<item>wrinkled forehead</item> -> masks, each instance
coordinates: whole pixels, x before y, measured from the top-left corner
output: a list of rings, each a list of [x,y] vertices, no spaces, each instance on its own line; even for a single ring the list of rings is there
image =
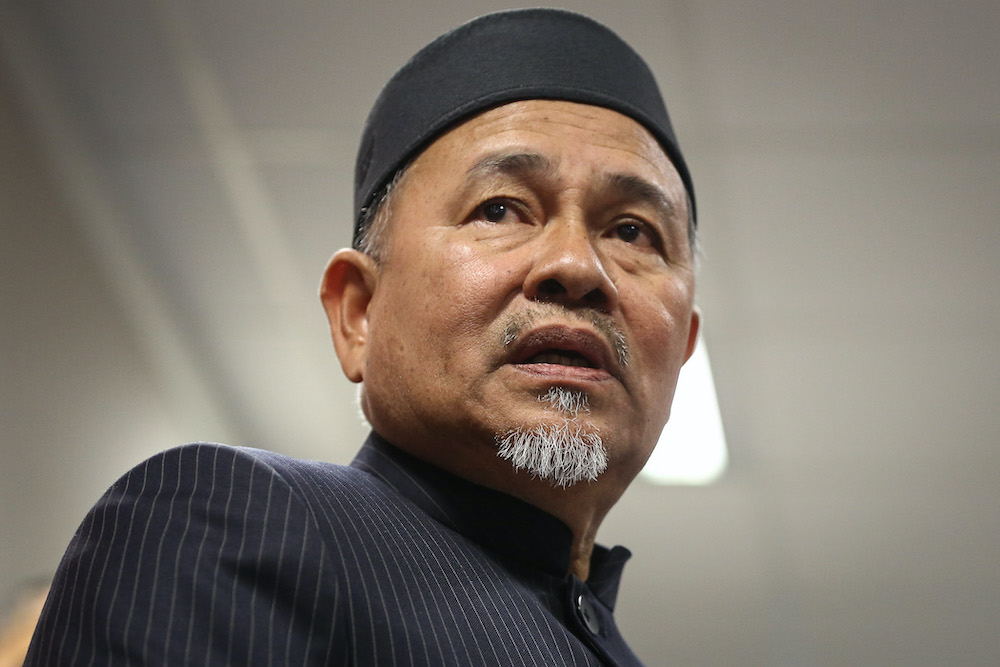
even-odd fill
[[[493,180],[502,179],[559,181],[572,176],[579,185],[581,179],[630,178],[654,183],[673,199],[685,200],[683,181],[669,156],[657,140],[645,127],[626,115],[603,107],[559,100],[525,100],[509,103],[481,112],[449,129],[434,139],[413,158],[406,170],[432,179],[446,172],[462,175],[465,179]]]

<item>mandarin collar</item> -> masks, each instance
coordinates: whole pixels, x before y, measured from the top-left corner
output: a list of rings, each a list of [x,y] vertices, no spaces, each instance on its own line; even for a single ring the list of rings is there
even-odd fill
[[[478,543],[491,552],[562,580],[568,579],[573,534],[565,523],[544,511],[510,495],[473,483],[417,458],[393,445],[377,434],[372,432],[350,465],[374,475],[436,520]],[[587,586],[608,608],[613,610],[624,565],[631,555],[628,549],[618,546],[611,549],[595,544]]]

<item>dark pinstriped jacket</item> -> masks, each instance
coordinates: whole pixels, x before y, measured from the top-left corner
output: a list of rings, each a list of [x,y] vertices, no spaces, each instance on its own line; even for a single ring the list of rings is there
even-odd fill
[[[206,444],[189,445],[155,456],[120,479],[88,514],[67,550],[29,651],[27,665],[538,665],[639,664],[614,625],[612,610],[627,549],[596,547],[587,584],[567,574],[571,540],[570,530],[554,517],[509,496],[467,482],[417,460],[372,435],[350,467],[292,459],[271,452]]]

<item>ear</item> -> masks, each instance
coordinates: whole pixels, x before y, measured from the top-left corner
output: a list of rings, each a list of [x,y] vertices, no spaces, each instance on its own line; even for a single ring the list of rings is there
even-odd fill
[[[333,343],[344,373],[353,382],[359,382],[363,380],[369,338],[368,309],[378,281],[378,269],[371,257],[354,249],[343,249],[333,255],[324,273],[320,288],[320,297],[328,317]]]
[[[700,329],[700,321],[701,317],[700,310],[696,305],[692,309],[687,347],[684,358],[685,362],[691,357],[696,347],[698,336]]]

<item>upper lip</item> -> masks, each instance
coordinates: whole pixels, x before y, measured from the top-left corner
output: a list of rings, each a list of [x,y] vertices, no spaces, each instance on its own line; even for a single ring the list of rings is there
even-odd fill
[[[548,351],[555,352],[571,352],[581,355],[595,368],[602,369],[618,377],[620,369],[612,350],[610,343],[597,333],[589,329],[574,327],[558,324],[553,324],[534,328],[520,335],[515,342],[509,355],[509,362],[515,364],[524,363],[537,354]]]

